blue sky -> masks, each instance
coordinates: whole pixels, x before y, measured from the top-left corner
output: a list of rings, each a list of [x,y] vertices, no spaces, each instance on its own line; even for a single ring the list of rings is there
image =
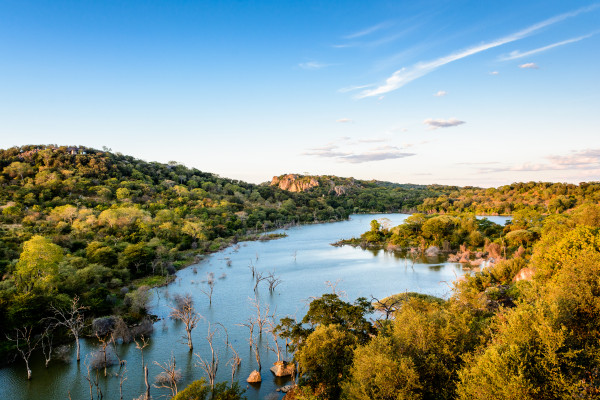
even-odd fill
[[[283,173],[329,174],[401,182],[496,186],[522,180],[580,182],[600,179],[600,3],[581,1],[223,1],[50,1],[0,0],[0,147],[50,143],[110,148],[149,161],[175,161],[219,175],[259,183]]]

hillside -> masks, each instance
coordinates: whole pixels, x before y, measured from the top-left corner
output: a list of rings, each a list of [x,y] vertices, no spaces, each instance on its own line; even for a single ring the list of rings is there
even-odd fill
[[[539,182],[527,182],[525,183],[515,183],[495,188],[484,189],[471,187],[462,188],[447,195],[427,199],[418,209],[423,212],[469,212],[488,215],[501,214],[508,215],[523,209],[529,209],[546,214],[562,213],[586,202],[600,202],[600,182],[583,182],[578,185],[565,183]]]
[[[319,198],[326,197],[330,198],[329,202],[349,208],[353,213],[376,212],[412,212],[428,198],[436,198],[442,196],[447,196],[462,189],[456,186],[429,185],[402,184],[372,180],[367,181],[330,175],[312,175],[287,174],[273,177],[269,185],[293,193],[307,193]]]
[[[434,185],[408,185],[325,176],[289,175],[275,178],[270,184],[255,185],[188,168],[175,162],[165,164],[145,161],[121,154],[79,146],[32,145],[0,150],[0,248],[0,337],[17,326],[34,326],[50,313],[50,304],[66,305],[75,296],[79,296],[90,317],[117,313],[132,322],[145,318],[146,287],[167,282],[175,271],[205,254],[276,228],[292,224],[342,220],[354,213],[371,212],[426,211],[453,212],[461,207],[466,211],[491,213],[507,211],[477,204],[496,204],[499,194],[510,195],[511,209],[521,208],[524,222],[538,218],[542,213],[563,211],[585,202],[598,202],[599,185],[595,183],[575,185],[553,184],[513,184],[511,190],[466,188]],[[558,209],[547,206],[559,201],[565,205]],[[543,196],[538,195],[541,187],[546,188]]]

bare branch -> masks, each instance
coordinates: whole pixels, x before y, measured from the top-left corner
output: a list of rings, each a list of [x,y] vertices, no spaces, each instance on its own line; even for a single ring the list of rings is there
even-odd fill
[[[174,319],[180,320],[184,323],[187,336],[187,343],[190,351],[194,350],[191,335],[192,330],[196,327],[202,316],[196,312],[193,305],[193,300],[190,294],[183,295],[185,296],[175,295],[174,299],[176,306],[174,307],[169,307],[172,309],[170,316]]]
[[[80,334],[84,327],[85,323],[83,312],[87,307],[79,305],[79,297],[75,295],[69,307],[65,309],[63,309],[53,306],[51,308],[55,314],[54,317],[55,323],[68,329],[70,334],[75,338],[76,343],[77,361],[80,362],[80,345],[79,340]]]
[[[214,336],[218,330],[218,327],[211,331],[211,324],[209,323],[208,329],[208,333],[206,338],[209,345],[211,351],[211,355],[210,360],[206,360],[201,357],[199,353],[194,353],[198,360],[197,366],[199,366],[203,369],[207,376],[212,389],[214,389],[215,382],[219,364],[219,359],[218,354],[215,350],[213,344],[213,340]]]
[[[174,356],[171,356],[168,362],[161,364],[155,361],[154,364],[161,368],[162,372],[158,374],[155,378],[155,384],[153,384],[154,387],[159,389],[163,388],[171,390],[172,398],[178,393],[177,384],[181,379],[181,370],[176,369],[176,362]]]

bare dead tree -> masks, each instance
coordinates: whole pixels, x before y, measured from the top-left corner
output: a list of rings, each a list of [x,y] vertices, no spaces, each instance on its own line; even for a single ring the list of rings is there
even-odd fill
[[[182,321],[184,323],[187,336],[187,343],[190,351],[194,350],[191,335],[192,330],[196,327],[201,317],[195,310],[193,304],[193,300],[190,294],[183,295],[185,296],[174,295],[175,307],[171,307],[171,318]]]
[[[25,327],[21,328],[15,328],[15,332],[14,336],[6,335],[6,338],[11,341],[15,342],[16,346],[16,349],[19,353],[24,361],[25,361],[27,373],[27,379],[30,380],[32,376],[32,372],[29,366],[29,360],[33,352],[38,345],[42,337],[32,338],[33,327]]]
[[[45,360],[45,367],[48,368],[48,365],[51,360],[53,351],[53,333],[54,325],[49,323],[45,328],[40,340]]]
[[[75,339],[76,344],[77,362],[80,362],[80,344],[79,340],[80,334],[85,325],[83,311],[87,309],[87,307],[79,305],[79,297],[75,296],[68,307],[64,309],[53,306],[51,306],[54,313],[54,319],[57,325],[67,328],[69,332]]]
[[[226,338],[225,343],[226,347],[229,346],[229,342],[228,331],[225,326],[221,323],[220,322],[216,322],[215,325],[219,325],[223,330],[225,332]]]
[[[169,360],[163,364],[156,362],[153,363],[163,370],[155,378],[155,382],[153,386],[158,389],[169,389],[171,392],[173,398],[178,393],[177,384],[181,379],[181,370],[176,369],[176,361],[173,355]]]
[[[388,320],[391,315],[398,310],[402,303],[402,299],[398,296],[391,296],[384,299],[380,300],[371,295],[371,301],[374,305],[375,309],[385,314],[385,320]]]
[[[422,246],[417,249],[418,248],[411,248],[408,254],[411,260],[411,268],[414,269],[414,263],[415,265],[417,259],[423,254],[423,248]]]
[[[141,363],[143,369],[145,365],[144,360],[144,356],[143,349],[149,345],[149,339],[146,339],[143,334],[140,338],[140,342],[134,339],[134,341],[136,345],[136,349],[140,350],[141,354]]]
[[[150,387],[148,379],[148,368],[145,364],[144,369],[144,375],[146,390],[145,396],[145,400],[149,400],[150,398]]]
[[[215,284],[214,274],[215,273],[211,272],[207,274],[207,281],[208,288],[206,289],[200,289],[202,293],[203,293],[208,297],[209,301],[209,305],[212,306],[212,297]]]
[[[230,365],[231,367],[231,384],[233,385],[234,381],[234,377],[241,363],[241,359],[236,351],[231,344],[229,344],[229,348],[230,348],[233,354],[231,359],[228,361],[226,365]]]
[[[123,400],[123,383],[128,379],[126,375],[127,371],[126,367],[122,369],[120,369],[118,373],[115,373],[115,377],[119,378],[119,386],[120,400]]]
[[[253,346],[252,349],[254,351],[255,357],[258,367],[258,370],[260,373],[261,369],[261,362],[260,351],[259,346]]]
[[[346,296],[346,292],[344,291],[338,291],[337,287],[342,280],[343,279],[339,279],[334,282],[329,281],[325,281],[325,285],[331,289],[332,293],[332,294],[336,295],[341,298]]]
[[[277,355],[277,362],[282,361],[281,359],[282,349],[279,343],[279,336],[277,333],[276,326],[273,319],[268,320],[268,326],[267,330],[271,335],[273,340],[274,346],[275,347],[271,347],[268,342],[267,344],[267,348],[272,351]]]
[[[240,326],[244,326],[248,328],[249,330],[249,337],[248,341],[250,348],[252,348],[254,343],[253,342],[253,337],[254,339],[253,333],[255,325],[255,321],[253,318],[249,318],[246,323],[238,324],[236,325]]]
[[[262,335],[263,328],[265,324],[266,324],[269,317],[270,306],[268,304],[266,305],[264,310],[261,310],[261,306],[259,302],[255,300],[250,300],[252,305],[256,310],[257,316],[255,320],[255,322],[259,329],[259,336]]]
[[[119,366],[120,371],[122,368],[126,366],[127,361],[125,359],[121,359],[118,354],[116,339],[116,335],[114,331],[112,333],[111,331],[111,335],[109,343],[111,344],[113,351],[113,353],[117,359]]]
[[[95,376],[93,376],[90,368],[91,366],[88,360],[87,355],[83,362],[87,372],[84,378],[88,382],[89,386],[90,400],[101,400],[103,397],[102,391],[99,384],[99,374],[97,368],[95,371]],[[96,396],[94,396],[94,389],[95,387]]]
[[[219,360],[218,353],[214,350],[213,342],[214,336],[218,330],[218,327],[211,331],[211,324],[209,323],[208,329],[208,333],[206,337],[208,343],[211,351],[210,359],[206,359],[202,358],[200,354],[194,353],[198,360],[197,366],[201,367],[203,369],[207,376],[212,389],[214,389],[215,382],[219,364]]]
[[[252,274],[253,279],[255,277],[256,269],[256,268],[253,263],[251,259],[250,261],[250,265],[249,263],[248,267],[250,270]]]
[[[113,339],[111,332],[103,336],[96,332],[96,337],[99,343],[98,357],[91,361],[92,367],[96,369],[104,368],[104,376],[107,377],[107,367],[113,362],[110,358],[108,353],[108,349]]]
[[[275,271],[271,271],[267,276],[266,279],[269,285],[269,291],[272,293],[276,287],[280,284],[281,284],[282,280],[276,276],[275,275]]]
[[[255,275],[255,281],[254,290],[256,293],[259,283],[262,281],[267,279],[267,277],[263,276],[263,273],[257,271]]]

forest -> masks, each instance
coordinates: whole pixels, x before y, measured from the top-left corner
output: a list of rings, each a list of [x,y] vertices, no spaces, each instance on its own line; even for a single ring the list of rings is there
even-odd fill
[[[377,220],[363,236],[340,243],[408,252],[414,260],[433,251],[447,254],[472,272],[454,283],[452,298],[445,300],[407,292],[381,300],[361,298],[349,303],[332,292],[313,300],[305,317],[299,321],[283,318],[276,329],[295,353],[299,385],[287,395],[287,399],[469,399],[510,398],[518,399],[595,398],[600,394],[599,270],[600,266],[600,183],[571,184],[532,182],[487,189],[433,185],[407,185],[333,177],[318,178],[346,188],[342,193],[325,184],[295,193],[265,183],[257,185],[224,178],[171,162],[163,164],[80,146],[33,145],[0,150],[0,357],[5,360],[27,353],[30,339],[42,340],[51,320],[59,342],[96,335],[104,329],[128,331],[136,337],[154,320],[147,312],[148,288],[172,281],[175,271],[198,261],[205,255],[245,240],[268,240],[269,231],[291,225],[344,220],[354,213],[383,212],[412,212],[403,224],[394,227]],[[243,396],[239,387],[198,382],[177,394],[177,399],[236,398]],[[511,222],[503,227],[474,215],[512,215]],[[531,271],[527,279],[516,279],[523,270]],[[137,333],[122,326],[140,328]]]
[[[586,203],[569,212],[540,218],[535,227],[539,236],[529,243],[509,244],[505,257],[499,251],[494,263],[483,270],[476,270],[455,282],[451,299],[445,300],[415,293],[403,293],[370,303],[362,297],[353,304],[342,301],[332,293],[312,302],[309,311],[301,321],[282,320],[282,329],[296,347],[295,356],[301,370],[300,384],[288,398],[303,399],[564,399],[597,399],[600,392],[600,204]],[[434,242],[445,239],[426,232],[425,223],[436,216],[424,221],[422,230],[414,234],[415,238]],[[386,236],[375,220],[371,228],[362,239]],[[416,224],[407,219],[407,223],[387,234],[392,242],[396,233]],[[368,316],[375,308],[381,316],[374,324],[369,323]],[[485,238],[489,251],[497,251],[491,238]],[[487,251],[472,243],[473,250]],[[502,241],[500,237],[494,240],[499,247]]]

